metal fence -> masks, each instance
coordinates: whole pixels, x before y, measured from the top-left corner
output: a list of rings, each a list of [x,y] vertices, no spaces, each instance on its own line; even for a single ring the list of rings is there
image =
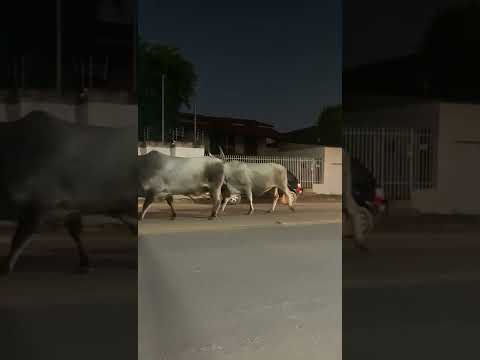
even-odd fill
[[[344,146],[353,158],[357,158],[371,171],[380,185],[384,188],[387,198],[391,200],[409,200],[413,190],[428,189],[434,187],[434,163],[435,153],[432,129],[394,128],[344,128]]]
[[[322,184],[324,180],[324,162],[322,158],[295,157],[285,156],[256,156],[234,155],[226,155],[224,160],[231,161],[236,160],[238,161],[252,163],[277,163],[284,166],[292,173],[296,176],[304,189],[312,189],[314,184]]]

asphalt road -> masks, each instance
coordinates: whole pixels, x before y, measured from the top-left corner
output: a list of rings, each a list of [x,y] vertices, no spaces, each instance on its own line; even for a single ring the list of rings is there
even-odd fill
[[[247,207],[243,205],[229,207],[226,215],[211,221],[207,220],[208,206],[202,208],[178,207],[178,220],[168,221],[168,211],[162,209],[160,214],[153,214],[140,224],[139,253],[139,360],[174,360],[267,359],[284,360],[341,359],[341,223],[340,205],[328,204],[299,205],[296,212],[292,213],[283,205],[276,214],[264,214],[269,205],[258,205],[256,214],[250,217],[245,215]]]
[[[94,267],[94,271],[85,275],[74,274],[78,261],[73,242],[63,230],[52,231],[44,230],[34,236],[31,244],[20,258],[14,273],[7,277],[0,277],[0,358],[5,359],[25,360],[36,359],[42,360],[63,359],[76,360],[93,359],[97,360],[114,359],[132,360],[137,356],[137,240],[123,228],[102,230],[86,231],[83,237]],[[13,228],[0,228],[0,261],[7,253]]]
[[[480,221],[450,217],[411,217],[392,221],[371,235],[370,244],[373,251],[369,254],[361,254],[354,250],[349,240],[344,242],[343,259],[343,359],[456,359],[479,358],[480,352],[478,345],[478,327],[480,323],[480,314],[478,307],[480,296]]]

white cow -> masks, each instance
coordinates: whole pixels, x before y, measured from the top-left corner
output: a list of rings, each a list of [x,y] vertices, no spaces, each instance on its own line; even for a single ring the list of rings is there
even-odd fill
[[[225,183],[222,189],[222,213],[233,194],[240,194],[244,195],[249,199],[250,207],[248,214],[250,215],[254,212],[253,201],[253,195],[258,196],[262,195],[269,191],[274,190],[274,196],[272,206],[269,212],[274,212],[280,195],[279,191],[288,196],[288,205],[290,210],[294,211],[294,204],[296,196],[288,187],[287,171],[285,167],[279,164],[273,163],[265,163],[261,164],[253,163],[245,163],[236,161],[225,162]]]
[[[172,220],[176,217],[176,213],[173,207],[173,195],[196,196],[209,193],[212,199],[212,211],[210,219],[216,218],[219,210],[221,201],[221,190],[224,180],[224,165],[221,160],[209,157],[187,158],[175,157],[162,154],[156,151],[152,151],[147,154],[138,157],[139,171],[139,193],[145,195],[145,199],[139,220],[143,220],[149,208],[155,200],[166,200],[170,207]]]

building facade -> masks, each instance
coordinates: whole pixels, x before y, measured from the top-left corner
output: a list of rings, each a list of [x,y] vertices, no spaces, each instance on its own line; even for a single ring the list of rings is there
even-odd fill
[[[8,25],[9,30],[0,63],[0,109],[0,121],[12,121],[32,109],[46,110],[62,117],[69,121],[96,124],[110,114],[111,120],[103,120],[103,123],[111,123],[114,127],[118,125],[114,119],[114,113],[131,115],[136,112],[136,0],[87,0],[79,2],[68,2],[64,0],[47,0],[39,2],[28,2],[20,0],[13,5],[12,14],[21,14],[21,21],[16,17],[11,18],[12,23]],[[136,119],[129,120],[123,115],[119,123],[136,123]]]

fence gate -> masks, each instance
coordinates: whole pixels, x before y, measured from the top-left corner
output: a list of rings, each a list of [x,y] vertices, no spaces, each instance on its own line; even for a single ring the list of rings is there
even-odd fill
[[[238,160],[236,161],[255,163],[277,163],[283,165],[292,173],[296,176],[304,189],[312,189],[314,184],[319,184],[323,183],[324,169],[323,158],[290,157],[286,156],[255,156],[233,155],[226,155],[225,160],[229,161]]]
[[[344,128],[344,146],[353,158],[357,158],[371,171],[380,185],[384,188],[387,198],[391,200],[410,200],[412,191],[417,190],[432,188],[434,184],[434,147],[431,129],[395,128]]]

